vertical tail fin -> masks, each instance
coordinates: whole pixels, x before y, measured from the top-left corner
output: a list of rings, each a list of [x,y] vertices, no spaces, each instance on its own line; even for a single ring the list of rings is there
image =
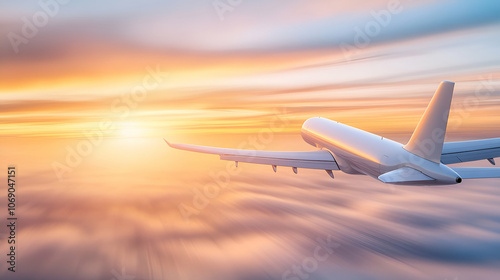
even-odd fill
[[[404,147],[406,150],[418,156],[434,162],[439,163],[441,158],[443,144],[447,126],[453,91],[455,82],[443,81],[438,88],[416,128],[410,140]]]

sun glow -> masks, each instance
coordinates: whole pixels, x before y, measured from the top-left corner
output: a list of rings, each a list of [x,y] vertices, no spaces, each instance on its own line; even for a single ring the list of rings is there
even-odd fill
[[[118,124],[118,128],[117,133],[119,137],[128,139],[133,138],[137,138],[144,137],[146,133],[145,132],[144,126],[134,122],[126,122]]]

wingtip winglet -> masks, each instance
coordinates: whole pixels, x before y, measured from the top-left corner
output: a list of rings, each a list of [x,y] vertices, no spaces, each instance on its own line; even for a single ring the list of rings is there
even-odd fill
[[[173,145],[164,138],[163,139],[171,148],[172,146]]]

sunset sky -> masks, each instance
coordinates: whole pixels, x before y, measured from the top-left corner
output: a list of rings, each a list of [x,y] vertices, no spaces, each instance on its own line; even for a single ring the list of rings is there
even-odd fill
[[[222,0],[104,1],[0,1],[0,166],[16,165],[19,171],[20,217],[25,220],[20,228],[20,271],[14,279],[30,279],[40,271],[44,279],[113,279],[123,267],[139,279],[281,279],[282,272],[313,250],[315,237],[336,233],[340,244],[350,254],[336,255],[312,274],[314,279],[331,279],[329,275],[339,275],[338,279],[404,279],[470,279],[471,274],[489,276],[500,272],[500,228],[498,180],[472,180],[461,185],[459,190],[439,189],[437,197],[430,189],[388,187],[368,178],[341,175],[333,182],[324,172],[304,171],[295,176],[289,169],[275,175],[269,166],[244,166],[239,176],[231,177],[229,190],[212,200],[209,207],[188,223],[179,211],[180,205],[192,202],[193,190],[214,181],[212,174],[225,170],[227,164],[216,157],[173,151],[162,140],[234,148],[240,146],[268,150],[314,150],[299,137],[302,123],[310,117],[322,116],[406,143],[441,80],[456,82],[446,141],[500,137],[500,2],[492,0],[402,0],[346,1],[318,0],[228,1]],[[284,126],[265,143],[249,144],[277,117]],[[455,253],[440,253],[433,249],[442,242],[440,235],[451,236],[449,243],[441,243],[442,250],[459,247]],[[1,219],[7,214],[3,211],[6,192],[2,190]],[[0,276],[9,278],[2,258]],[[6,231],[0,231],[2,256]],[[460,202],[468,203],[470,214],[460,207]],[[467,265],[457,271],[461,260]],[[384,269],[395,272],[391,278]]]
[[[288,131],[297,131],[304,120],[311,116],[320,115],[378,131],[388,130],[410,132],[441,79],[457,81],[455,106],[460,106],[461,98],[473,96],[476,88],[496,93],[499,85],[500,41],[500,5],[495,1],[385,1],[352,1],[348,4],[331,1],[270,1],[246,1],[223,13],[223,21],[210,1],[140,1],[74,2],[56,6],[59,12],[40,27],[33,37],[21,42],[11,38],[23,37],[24,18],[33,23],[36,13],[43,10],[36,1],[23,1],[3,4],[0,19],[2,25],[0,49],[1,68],[2,136],[36,136],[81,137],[83,130],[92,130],[103,116],[116,119],[117,129],[105,132],[115,136],[128,125],[141,127],[142,131],[135,136],[166,136],[174,132],[191,133],[249,131],[261,128],[275,108],[287,108],[293,122]],[[147,69],[156,69],[162,76],[125,118],[111,109],[114,100],[131,94],[149,73]],[[471,118],[465,121],[465,129],[499,123],[499,115],[493,113],[499,102],[495,95],[478,100],[479,107],[492,113],[487,120],[471,108]],[[400,116],[388,122],[379,122],[395,115]],[[397,7],[392,14],[387,7]]]

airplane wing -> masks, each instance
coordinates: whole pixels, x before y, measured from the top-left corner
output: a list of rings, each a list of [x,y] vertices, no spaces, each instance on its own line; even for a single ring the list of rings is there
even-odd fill
[[[465,179],[484,178],[500,178],[500,168],[492,167],[488,168],[476,167],[451,167],[453,170],[459,174],[461,178]]]
[[[441,162],[444,164],[448,164],[465,162],[472,161],[487,159],[494,165],[495,163],[493,158],[500,157],[500,138],[495,138],[489,139],[467,141],[457,142],[452,142],[444,143],[441,158]]]
[[[272,165],[275,172],[277,166],[283,166],[292,167],[294,172],[297,173],[297,168],[320,169],[326,170],[329,175],[333,177],[331,170],[340,170],[340,169],[331,153],[325,150],[297,152],[286,152],[264,151],[233,149],[209,147],[203,146],[183,144],[174,144],[164,140],[168,145],[173,148],[195,152],[219,155],[221,160],[235,161],[237,165],[239,162],[243,162],[259,164]]]

